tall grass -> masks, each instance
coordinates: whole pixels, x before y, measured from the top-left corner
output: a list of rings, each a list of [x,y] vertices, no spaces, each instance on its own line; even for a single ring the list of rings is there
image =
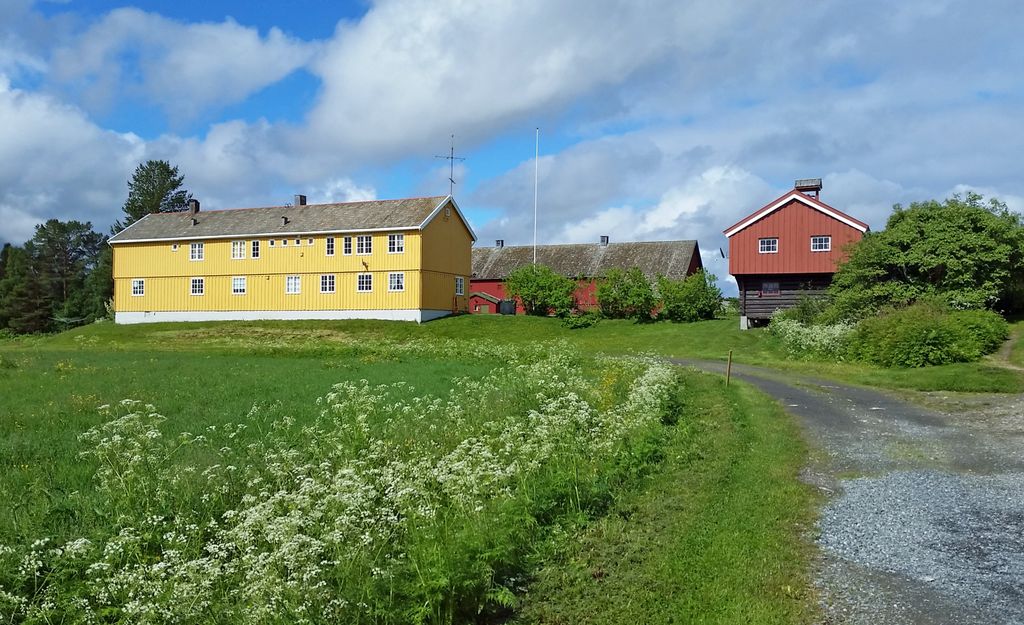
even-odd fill
[[[236,623],[407,622],[442,623],[468,620],[509,605],[537,557],[537,546],[549,534],[605,508],[618,481],[629,479],[659,459],[658,443],[676,374],[663,364],[638,359],[589,361],[569,355],[565,346],[502,349],[503,364],[481,378],[458,378],[448,393],[419,395],[404,382],[382,385],[348,380],[318,399],[319,412],[313,421],[300,422],[258,402],[246,419],[190,432],[168,427],[175,417],[162,415],[155,406],[129,399],[104,407],[106,420],[80,434],[81,460],[95,471],[92,497],[71,493],[67,507],[93,506],[100,521],[80,536],[40,536],[0,547],[0,611],[18,622]]]

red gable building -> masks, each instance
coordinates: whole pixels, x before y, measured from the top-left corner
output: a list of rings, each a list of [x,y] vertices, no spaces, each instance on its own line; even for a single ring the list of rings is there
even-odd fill
[[[830,284],[838,263],[846,258],[845,247],[852,242],[859,241],[869,229],[868,225],[820,201],[821,179],[796,180],[794,189],[753,213],[724,231],[729,241],[729,271],[736,279],[739,291],[740,324],[742,329],[765,323],[776,310],[792,307],[803,297],[821,295]]]

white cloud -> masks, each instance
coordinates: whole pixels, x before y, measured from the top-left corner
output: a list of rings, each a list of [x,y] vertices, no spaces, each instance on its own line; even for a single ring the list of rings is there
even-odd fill
[[[159,106],[175,119],[189,119],[206,110],[237,102],[286,76],[304,65],[315,51],[315,45],[295,39],[272,27],[263,37],[256,29],[240,25],[230,18],[222,22],[186,24],[133,8],[121,8],[109,13],[70,43],[57,49],[53,55],[51,79],[83,91],[83,99],[91,108],[101,109],[110,106],[115,98],[136,97]]]
[[[105,131],[92,124],[81,111],[48,97],[11,88],[6,78],[0,76],[0,138],[0,241],[21,243],[32,235],[34,225],[52,217],[93,222],[96,227],[102,229],[116,218],[121,206],[127,177],[143,152],[142,142],[133,135]]]
[[[321,203],[367,201],[376,199],[376,190],[372,187],[359,185],[349,178],[337,178],[328,181],[323,185],[312,189],[308,195],[308,202],[313,203]]]

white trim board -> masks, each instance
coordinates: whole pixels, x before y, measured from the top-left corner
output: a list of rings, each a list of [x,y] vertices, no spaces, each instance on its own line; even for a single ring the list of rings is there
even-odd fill
[[[794,191],[785,196],[769,207],[759,211],[729,230],[725,232],[725,236],[730,237],[769,215],[795,199],[807,206],[839,221],[863,233],[869,229],[836,212],[811,201],[802,192]]]
[[[176,311],[154,312],[115,312],[115,323],[127,325],[146,323],[172,322],[231,321],[285,320],[332,320],[365,319],[423,322],[451,315],[451,311],[426,309],[393,309],[389,310],[335,310],[313,311]]]

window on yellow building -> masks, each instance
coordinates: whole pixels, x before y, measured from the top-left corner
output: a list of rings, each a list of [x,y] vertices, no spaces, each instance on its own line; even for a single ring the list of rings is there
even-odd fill
[[[132,296],[144,296],[145,292],[144,281],[143,279],[133,279],[131,283],[132,287]]]
[[[246,241],[232,241],[232,259],[244,259],[245,255]]]
[[[347,236],[343,238],[343,255],[352,255],[352,236]]]
[[[246,295],[247,280],[245,276],[239,277],[232,277],[232,294],[237,295]]]
[[[372,235],[359,235],[357,239],[356,251],[357,255],[368,255],[372,254]]]
[[[394,254],[396,253],[404,253],[404,234],[388,234],[388,253]]]
[[[325,274],[321,276],[321,282],[320,289],[321,293],[335,293],[335,275],[331,274]]]
[[[202,261],[204,258],[204,243],[200,242],[196,243],[190,243],[190,261]]]
[[[297,275],[291,275],[286,277],[286,294],[299,294],[301,291],[301,276]]]
[[[334,256],[335,252],[335,237],[326,237],[326,256]]]
[[[404,272],[393,272],[389,274],[389,281],[388,290],[391,292],[400,292],[404,291]]]
[[[460,296],[464,295],[464,277],[458,276],[455,279],[455,295]]]
[[[204,278],[192,278],[190,286],[191,286],[190,291],[191,295],[196,296],[200,296],[204,295],[205,288]]]
[[[357,275],[357,292],[372,292],[373,275],[368,273],[362,273]]]
[[[256,259],[260,258],[260,254],[261,250],[260,241],[258,240],[253,240],[251,243],[251,258]]]

